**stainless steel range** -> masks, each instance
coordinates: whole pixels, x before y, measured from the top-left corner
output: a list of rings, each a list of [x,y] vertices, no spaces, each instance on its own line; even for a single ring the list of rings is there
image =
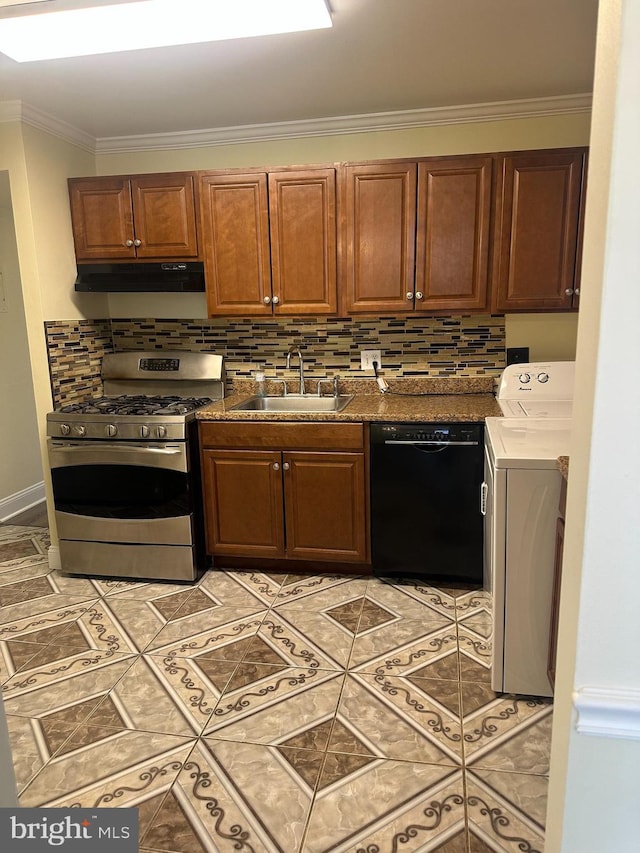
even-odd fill
[[[156,352],[123,352],[105,356],[102,371],[105,396],[62,407],[47,416],[48,447],[62,572],[66,573],[175,580],[193,580],[205,565],[205,557],[196,410],[224,396],[224,370],[222,357],[212,353]]]

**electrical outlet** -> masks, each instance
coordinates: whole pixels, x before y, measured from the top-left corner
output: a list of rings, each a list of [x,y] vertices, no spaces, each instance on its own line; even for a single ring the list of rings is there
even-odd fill
[[[376,361],[378,370],[382,368],[381,359],[381,350],[361,350],[361,370],[365,371],[368,370],[373,370],[373,362]]]

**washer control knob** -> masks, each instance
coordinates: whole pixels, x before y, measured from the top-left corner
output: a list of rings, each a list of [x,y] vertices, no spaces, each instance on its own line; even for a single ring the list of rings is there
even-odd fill
[[[61,423],[60,426],[60,434],[64,436],[66,436],[70,434],[71,429],[69,425],[65,423]]]
[[[105,432],[107,436],[112,437],[117,435],[118,431],[118,430],[117,426],[113,424],[110,424],[105,427]]]
[[[548,373],[544,372],[542,372],[538,374],[537,378],[538,382],[543,383],[543,384],[549,381],[549,377]]]
[[[167,435],[167,430],[166,426],[162,425],[156,427],[156,436],[159,438],[165,438]]]
[[[140,428],[139,432],[141,437],[144,438],[148,437],[150,434],[150,430],[148,425],[142,425]]]
[[[520,383],[525,384],[529,382],[530,382],[531,378],[530,374],[526,373],[521,373],[518,378],[520,382]]]
[[[74,429],[75,434],[79,436],[85,436],[86,432],[86,428],[85,426],[80,424],[75,426]]]

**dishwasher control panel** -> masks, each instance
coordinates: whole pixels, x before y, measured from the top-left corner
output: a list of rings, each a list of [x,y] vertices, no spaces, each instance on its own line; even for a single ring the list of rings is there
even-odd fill
[[[475,423],[471,424],[446,424],[428,423],[414,424],[371,424],[371,441],[417,442],[456,443],[465,442],[481,443],[483,439],[483,425]]]

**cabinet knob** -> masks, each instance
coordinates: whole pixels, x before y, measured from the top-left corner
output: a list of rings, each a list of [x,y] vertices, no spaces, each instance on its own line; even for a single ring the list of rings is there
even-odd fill
[[[569,296],[573,295],[574,291],[572,288],[568,288],[566,289],[565,290],[565,295]]]
[[[136,239],[133,241],[133,245],[137,247],[138,247],[141,245],[142,241],[140,239]]]
[[[279,304],[280,300],[278,296],[273,296],[272,303],[275,305]]]
[[[418,300],[422,300],[423,298],[423,293],[419,291],[417,291],[415,295],[415,299]]]
[[[134,241],[130,239],[129,239],[125,241],[125,245],[128,247],[132,247],[134,245]]]
[[[414,299],[414,293],[412,292],[407,292],[406,296],[407,300],[409,300],[410,301]]]
[[[575,288],[575,295],[579,296],[580,294],[580,288]]]
[[[271,297],[269,296],[265,296],[263,300],[263,301],[265,305],[269,305],[271,302]]]
[[[277,463],[273,463],[273,470],[275,471],[279,471],[280,469],[280,464],[276,462]]]
[[[290,468],[290,463],[286,462],[284,462],[282,468],[283,466],[283,470],[288,471]]]

